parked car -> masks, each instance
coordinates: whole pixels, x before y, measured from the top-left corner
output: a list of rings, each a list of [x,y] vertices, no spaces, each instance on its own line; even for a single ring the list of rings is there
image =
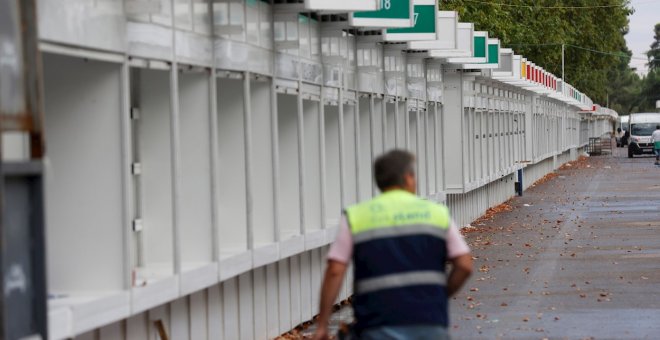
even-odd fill
[[[660,125],[660,113],[636,113],[634,114],[630,114],[629,118],[630,134],[630,139],[628,147],[628,157],[632,159],[634,155],[638,155],[646,153],[653,153],[653,144],[651,141],[651,135],[656,128],[657,125]]]

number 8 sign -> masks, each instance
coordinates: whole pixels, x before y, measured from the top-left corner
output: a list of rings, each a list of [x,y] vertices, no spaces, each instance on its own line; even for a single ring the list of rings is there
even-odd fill
[[[413,0],[380,0],[381,9],[376,11],[366,11],[349,13],[349,25],[357,27],[386,28],[407,28],[413,26]]]

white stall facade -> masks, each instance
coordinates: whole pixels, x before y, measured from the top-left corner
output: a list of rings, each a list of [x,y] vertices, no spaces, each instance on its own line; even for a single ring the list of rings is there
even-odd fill
[[[464,227],[491,207],[512,197],[522,169],[524,187],[578,155],[590,137],[606,133],[617,113],[595,107],[586,95],[506,48],[470,23],[460,23],[456,12],[439,11],[437,1],[419,0],[188,0],[58,1],[38,0],[40,47],[43,53],[47,158],[46,177],[46,220],[50,339],[159,339],[160,324],[172,339],[271,339],[316,315],[326,247],[333,241],[342,208],[378,194],[370,174],[372,161],[383,152],[397,147],[416,153],[419,195],[448,205],[457,223]],[[11,156],[21,154],[20,143],[3,143]],[[351,296],[350,276],[339,300]]]

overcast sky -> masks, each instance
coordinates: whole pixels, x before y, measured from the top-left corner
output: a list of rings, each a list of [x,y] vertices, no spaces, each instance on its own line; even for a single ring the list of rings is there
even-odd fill
[[[628,47],[633,53],[633,58],[629,65],[638,69],[638,73],[643,74],[647,74],[647,61],[645,53],[648,51],[653,40],[653,29],[656,23],[660,23],[660,0],[632,0],[631,2],[636,12],[629,17],[630,21],[629,26],[630,30],[626,37]]]

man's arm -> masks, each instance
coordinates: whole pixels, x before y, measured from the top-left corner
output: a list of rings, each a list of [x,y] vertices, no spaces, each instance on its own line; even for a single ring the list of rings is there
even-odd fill
[[[469,253],[454,258],[449,260],[452,265],[452,269],[449,275],[447,283],[447,295],[450,297],[460,290],[460,289],[464,284],[470,276],[472,272],[473,262],[472,255]]]
[[[332,260],[328,260],[328,266],[325,273],[321,291],[319,317],[317,321],[318,327],[314,339],[323,340],[328,339],[329,335],[328,330],[328,325],[333,306],[343,282],[347,268],[347,264]]]

